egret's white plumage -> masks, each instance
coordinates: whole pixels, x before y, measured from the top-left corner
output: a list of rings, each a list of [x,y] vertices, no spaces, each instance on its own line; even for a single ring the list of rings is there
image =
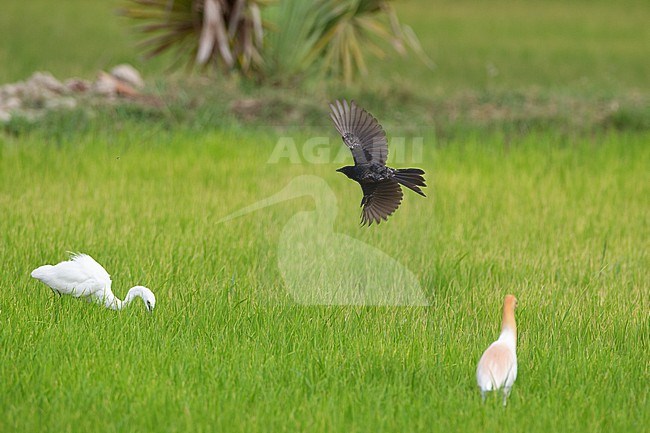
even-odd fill
[[[56,293],[63,295],[69,295],[79,298],[84,298],[90,301],[98,303],[114,310],[120,310],[130,304],[132,300],[138,297],[142,298],[148,311],[153,311],[156,301],[154,294],[148,288],[141,286],[135,286],[130,289],[123,302],[113,294],[111,287],[112,282],[107,271],[88,254],[71,253],[70,260],[53,265],[44,265],[32,271],[31,276],[46,284]]]
[[[517,299],[512,295],[506,295],[503,307],[503,314],[501,334],[498,339],[489,346],[483,354],[478,364],[476,373],[478,386],[480,387],[482,397],[485,398],[485,393],[489,391],[502,390],[503,394],[503,404],[505,405],[512,386],[516,380],[517,374],[516,335],[516,325],[514,311],[517,304]]]

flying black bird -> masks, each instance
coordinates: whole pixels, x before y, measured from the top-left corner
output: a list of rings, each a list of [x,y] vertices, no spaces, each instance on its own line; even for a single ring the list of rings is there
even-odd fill
[[[400,205],[403,195],[400,184],[405,186],[419,194],[425,196],[420,187],[426,186],[423,176],[424,171],[416,168],[394,169],[385,165],[388,152],[386,135],[382,127],[372,115],[360,107],[353,100],[350,104],[345,100],[329,104],[331,111],[330,115],[345,144],[350,148],[356,165],[342,167],[337,170],[360,184],[363,192],[361,223],[370,225],[374,222],[379,224],[382,219],[386,220]]]

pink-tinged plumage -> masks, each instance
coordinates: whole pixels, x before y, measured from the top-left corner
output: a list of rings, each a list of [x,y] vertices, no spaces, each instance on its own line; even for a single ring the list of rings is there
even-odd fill
[[[504,405],[517,376],[516,335],[516,325],[514,313],[517,303],[516,298],[512,295],[507,295],[504,300],[502,326],[501,333],[498,339],[487,348],[479,361],[476,374],[477,382],[481,392],[482,397],[485,398],[485,393],[491,391],[502,390],[503,394],[503,401]]]

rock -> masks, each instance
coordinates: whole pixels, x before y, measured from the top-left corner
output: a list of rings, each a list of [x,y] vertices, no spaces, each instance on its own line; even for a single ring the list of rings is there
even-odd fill
[[[29,84],[35,85],[42,88],[49,90],[56,93],[62,93],[65,89],[64,85],[56,79],[53,75],[48,72],[35,72],[28,80]]]
[[[59,97],[60,94],[41,86],[37,82],[28,81],[22,90],[22,95],[21,100],[23,106],[27,106],[33,108],[37,108],[42,107],[47,100]]]
[[[0,87],[0,98],[7,98],[19,96],[21,95],[24,84],[23,82],[18,82],[16,83],[6,84]]]
[[[121,96],[134,97],[139,95],[138,91],[125,82],[118,79],[111,74],[101,71],[97,79],[93,85],[93,89],[96,93],[107,96],[112,96],[117,95]]]
[[[138,96],[139,92],[129,85],[125,83],[118,81],[118,83],[116,89],[116,93],[121,96],[134,97]]]
[[[91,85],[88,81],[76,78],[72,78],[64,81],[64,86],[68,91],[73,92],[85,92],[90,89]]]
[[[113,76],[103,71],[99,72],[97,80],[92,84],[92,90],[96,93],[102,95],[113,95],[116,93],[117,81]]]
[[[114,67],[111,71],[111,75],[121,81],[137,89],[140,89],[144,87],[144,82],[139,72],[135,68],[128,64],[122,64]]]
[[[144,82],[136,69],[129,65],[123,64],[112,69],[111,73],[100,71],[95,81],[91,82],[77,78],[71,78],[62,83],[48,72],[36,72],[28,79],[23,82],[10,83],[0,86],[0,123],[6,123],[17,116],[28,121],[36,121],[51,110],[73,109],[84,104],[106,103],[114,103],[116,96],[132,98],[140,103],[155,104],[161,104],[156,98],[150,99],[145,95],[140,94],[136,89],[144,86]]]
[[[3,106],[2,109],[10,111],[11,110],[17,109],[21,107],[22,103],[22,102],[18,97],[12,96],[0,102]]]

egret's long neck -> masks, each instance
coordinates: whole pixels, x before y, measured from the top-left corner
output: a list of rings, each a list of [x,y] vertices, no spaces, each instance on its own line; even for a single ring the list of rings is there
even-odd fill
[[[123,306],[123,302],[118,298],[111,292],[108,293],[103,296],[103,299],[98,300],[103,303],[105,307],[114,310],[121,310]]]
[[[510,303],[506,303],[504,306],[503,311],[502,325],[501,334],[499,338],[506,341],[510,343],[514,346],[516,346],[516,342],[517,332],[515,319],[514,312],[514,305]]]
[[[115,310],[121,310],[129,305],[135,298],[141,296],[137,291],[132,288],[127,294],[123,302],[118,298],[111,293],[104,298],[104,305],[108,308]]]
[[[143,297],[135,287],[129,290],[124,300],[125,301],[120,302],[120,306],[117,308],[120,309],[127,307],[136,297]]]

